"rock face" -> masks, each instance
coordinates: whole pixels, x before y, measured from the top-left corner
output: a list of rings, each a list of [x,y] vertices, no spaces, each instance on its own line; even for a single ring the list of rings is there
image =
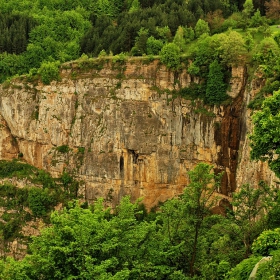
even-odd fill
[[[203,106],[199,101],[193,102],[179,97],[174,99],[170,94],[170,90],[188,86],[195,80],[184,71],[176,76],[157,61],[146,63],[133,58],[124,64],[103,61],[99,70],[88,67],[81,68],[78,63],[66,65],[60,72],[61,80],[53,82],[49,85],[21,80],[15,80],[9,85],[0,87],[0,159],[9,159],[21,156],[23,160],[37,167],[45,169],[57,177],[65,168],[75,173],[85,184],[80,191],[89,202],[101,196],[111,200],[114,206],[123,195],[129,194],[134,199],[142,196],[148,209],[181,192],[188,182],[187,172],[199,162],[203,161],[214,165],[216,172],[224,171],[220,193],[228,197],[243,183],[257,184],[259,179],[270,180],[274,178],[263,163],[250,163],[249,158],[249,150],[247,134],[250,130],[250,115],[245,107],[251,93],[248,89],[246,70],[243,66],[232,70],[231,89],[228,93],[233,99],[230,104],[218,107]]]

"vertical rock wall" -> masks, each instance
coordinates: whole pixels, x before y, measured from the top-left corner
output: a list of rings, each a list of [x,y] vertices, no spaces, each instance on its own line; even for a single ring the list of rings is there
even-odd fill
[[[166,91],[188,86],[193,79],[184,71],[176,77],[157,61],[146,64],[133,58],[124,65],[105,62],[101,70],[91,69],[82,69],[76,64],[68,64],[61,72],[61,81],[55,81],[48,85],[29,83],[24,80],[15,80],[8,87],[0,89],[0,155],[1,159],[11,159],[21,153],[23,160],[38,167],[43,168],[58,176],[65,168],[76,174],[84,183],[84,187],[80,190],[88,201],[92,201],[101,196],[116,204],[123,195],[129,194],[134,199],[142,197],[149,208],[181,192],[188,182],[187,172],[199,162],[203,161],[214,165],[217,172],[224,171],[223,181],[220,191],[223,195],[228,196],[251,176],[262,177],[258,172],[252,173],[252,165],[249,160],[249,152],[247,137],[249,117],[245,102],[249,93],[246,89],[247,81],[245,67],[233,68],[231,83],[231,89],[228,93],[233,99],[228,105],[217,107],[204,106],[199,101],[193,102],[179,97],[175,99]]]

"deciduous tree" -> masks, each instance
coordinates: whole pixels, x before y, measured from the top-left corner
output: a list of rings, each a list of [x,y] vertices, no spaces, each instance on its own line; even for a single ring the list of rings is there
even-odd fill
[[[194,29],[195,31],[196,38],[200,37],[203,34],[209,34],[210,30],[207,22],[201,19],[199,19],[196,24]]]
[[[169,43],[165,45],[164,45],[161,50],[160,53],[160,59],[167,67],[168,68],[174,70],[178,69],[180,65],[180,48],[174,43]]]
[[[278,20],[280,17],[280,4],[279,0],[269,0],[271,1],[266,1],[265,4],[266,13],[266,17],[271,19]]]

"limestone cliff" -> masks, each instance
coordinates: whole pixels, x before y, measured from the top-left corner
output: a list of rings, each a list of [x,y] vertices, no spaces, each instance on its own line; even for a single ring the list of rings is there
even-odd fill
[[[258,90],[256,85],[250,88],[245,67],[232,68],[231,89],[228,93],[233,99],[227,105],[211,107],[202,106],[200,102],[193,102],[178,97],[173,99],[166,89],[172,90],[181,87],[187,87],[194,79],[185,71],[175,75],[157,61],[147,63],[133,58],[124,64],[119,64],[104,60],[98,69],[87,67],[82,68],[79,63],[69,63],[62,68],[60,74],[62,80],[46,85],[22,79],[13,80],[10,85],[0,87],[0,159],[16,158],[20,154],[26,162],[49,171],[57,177],[65,168],[71,170],[85,183],[80,191],[89,202],[101,196],[113,199],[111,203],[116,204],[123,195],[128,194],[134,199],[142,197],[149,208],[181,192],[188,182],[187,171],[193,168],[196,163],[201,161],[213,164],[217,172],[224,171],[223,181],[220,191],[224,196],[231,196],[238,186],[248,182],[256,186],[259,179],[273,180],[274,176],[262,162],[252,163],[249,159],[248,133],[251,129],[250,118],[246,105],[251,96]]]

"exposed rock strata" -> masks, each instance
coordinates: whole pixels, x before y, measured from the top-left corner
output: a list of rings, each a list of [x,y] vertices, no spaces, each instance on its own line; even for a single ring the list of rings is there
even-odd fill
[[[14,81],[9,87],[0,89],[0,158],[10,159],[22,153],[23,159],[39,168],[43,168],[57,176],[66,168],[74,171],[84,183],[83,194],[89,202],[101,196],[111,199],[114,205],[123,195],[130,194],[132,198],[143,197],[145,203],[149,208],[179,193],[188,182],[187,172],[201,161],[213,164],[217,171],[225,171],[220,192],[226,196],[230,196],[240,184],[248,182],[256,184],[259,179],[272,180],[273,176],[263,164],[250,162],[247,134],[250,129],[250,117],[246,108],[246,102],[250,93],[247,87],[247,78],[245,68],[239,67],[232,70],[231,89],[228,94],[234,98],[230,104],[218,107],[209,107],[180,98],[173,99],[163,90],[188,86],[193,79],[184,71],[176,77],[156,60],[148,65],[133,59],[124,65],[113,65],[107,61],[102,70],[82,70],[75,64],[70,65],[61,71],[61,81],[48,85],[29,83],[23,80]],[[58,148],[66,144],[70,149],[65,154]],[[260,174],[259,169],[267,170]]]

